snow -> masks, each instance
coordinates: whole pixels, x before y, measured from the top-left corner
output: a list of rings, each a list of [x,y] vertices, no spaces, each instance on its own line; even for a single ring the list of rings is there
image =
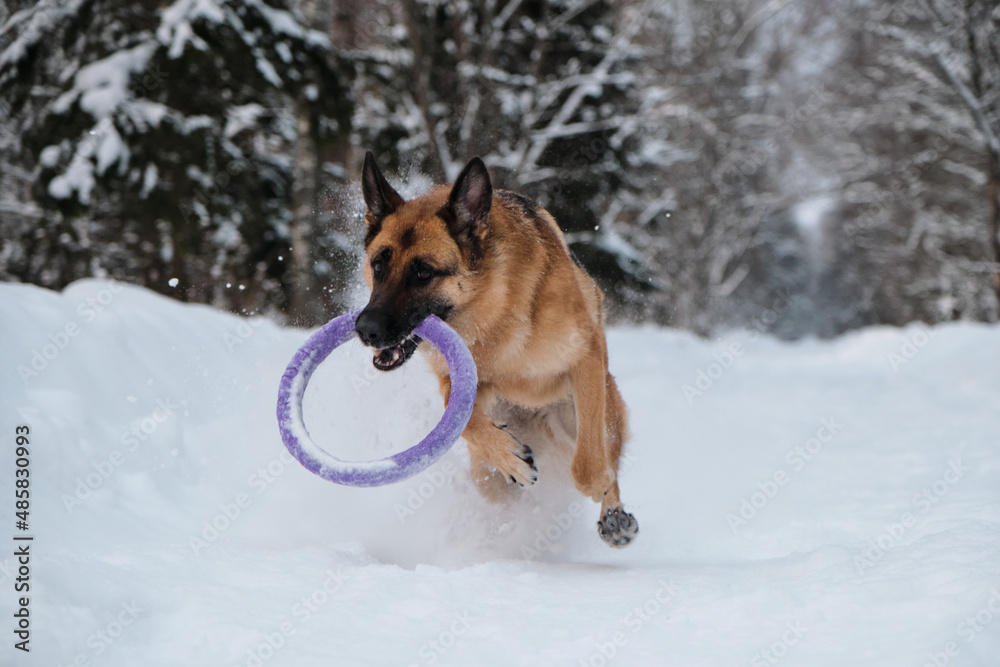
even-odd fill
[[[1000,649],[1000,384],[1000,327],[969,323],[862,330],[831,341],[781,343],[745,330],[713,341],[650,326],[610,330],[609,360],[631,411],[633,436],[622,476],[622,498],[641,523],[639,539],[624,551],[609,550],[595,534],[596,505],[575,493],[551,453],[539,451],[540,482],[507,507],[480,500],[469,481],[462,442],[425,473],[395,486],[370,489],[339,488],[310,474],[284,452],[274,421],[278,379],[308,332],[167,299],[142,289],[104,280],[83,280],[58,293],[27,285],[0,284],[0,394],[8,443],[18,423],[32,429],[33,636],[31,656],[17,656],[15,665],[289,665],[778,665],[993,665]],[[314,439],[343,458],[368,459],[401,450],[423,436],[443,414],[435,380],[418,357],[392,374],[377,374],[361,345],[348,343],[312,376],[304,413]],[[13,557],[0,558],[0,583],[9,602]],[[0,489],[12,489],[13,464],[0,465]]]
[[[159,180],[159,172],[158,168],[154,162],[149,162],[144,169],[141,189],[139,195],[142,198],[146,198],[153,190],[156,186]]]
[[[48,194],[57,199],[68,199],[75,194],[82,204],[89,205],[91,193],[96,184],[95,174],[102,175],[113,165],[118,164],[122,173],[127,169],[130,157],[128,147],[116,128],[111,115],[122,108],[139,122],[159,123],[166,107],[144,101],[138,103],[132,99],[129,88],[133,75],[145,71],[155,48],[154,43],[144,43],[129,49],[122,50],[80,68],[74,75],[72,88],[58,97],[52,105],[52,112],[57,115],[67,115],[75,103],[97,121],[90,129],[83,131],[65,170],[50,181],[47,187]],[[41,153],[40,160],[43,165],[49,167],[57,166],[61,148],[57,146],[48,146]]]
[[[831,259],[833,250],[827,241],[827,234],[824,224],[827,215],[834,210],[837,201],[832,197],[825,195],[802,201],[791,208],[791,217],[803,240],[810,263],[814,270],[822,269]]]
[[[0,71],[12,64],[22,61],[35,46],[47,35],[54,31],[57,25],[75,16],[87,0],[43,0],[30,7],[21,10],[8,17],[0,26],[0,42],[7,42],[0,52]],[[14,31],[19,31],[15,39],[7,39]]]
[[[138,126],[144,129],[147,127],[158,127],[164,117],[174,113],[166,106],[159,103],[144,99],[133,99],[128,106],[127,109],[129,116]]]
[[[161,22],[157,29],[157,37],[160,43],[169,46],[168,57],[172,59],[180,58],[189,42],[198,50],[209,51],[209,45],[194,33],[192,23],[203,20],[209,23],[223,23],[227,16],[214,0],[178,0],[161,11]]]
[[[48,194],[57,199],[67,199],[76,193],[79,201],[85,205],[89,204],[91,193],[96,184],[93,174],[93,163],[81,150],[77,150],[72,157],[68,166],[64,172],[51,180],[47,187]],[[90,144],[80,144],[81,148]]]
[[[49,145],[42,150],[39,154],[39,164],[44,167],[50,168],[55,166],[58,162],[62,148],[58,145]]]
[[[245,104],[231,107],[226,110],[226,122],[224,130],[224,136],[228,139],[232,139],[234,136],[247,129],[254,128],[258,121],[261,115],[266,113],[267,111],[264,107],[256,103]]]
[[[256,67],[263,77],[270,83],[277,88],[283,88],[283,81],[274,68],[259,49],[254,49]]]
[[[127,147],[119,134],[113,125],[108,127],[106,132],[101,135],[99,144],[96,150],[96,170],[98,174],[103,175],[106,170],[111,166],[120,162],[127,167],[128,162],[130,155]]]
[[[117,51],[107,57],[84,66],[75,75],[73,88],[60,96],[52,105],[53,112],[59,115],[65,115],[69,110],[73,102],[78,101],[81,108],[97,120],[108,117],[124,102],[130,98],[129,87],[132,75],[144,71],[155,49],[155,43],[143,43],[133,48]]]
[[[825,195],[806,200],[796,205],[793,209],[793,219],[803,233],[815,235],[822,233],[820,229],[824,216],[828,213],[835,203],[833,198]]]
[[[198,50],[209,51],[209,45],[195,34],[192,24],[202,21],[218,24],[228,24],[248,47],[256,48],[259,36],[246,28],[237,10],[216,0],[177,0],[161,12],[161,23],[157,30],[157,38],[162,45],[169,45],[168,56],[173,59],[180,57],[189,42]],[[305,29],[291,13],[270,6],[258,0],[245,0],[244,5],[255,10],[268,25],[271,33],[303,40],[314,47],[329,48],[330,42],[326,35],[319,31]],[[260,53],[256,53],[257,66],[263,76],[280,88],[282,79],[271,76],[272,65]],[[278,54],[286,63],[291,61],[292,53],[288,46],[279,41]]]
[[[292,62],[293,58],[291,50],[286,42],[278,42],[273,46],[276,52],[284,63],[288,64]]]
[[[273,8],[258,0],[247,0],[247,5],[256,9],[264,18],[269,24],[272,32],[276,34],[283,34],[300,39],[305,36],[305,30],[295,18],[289,12]]]

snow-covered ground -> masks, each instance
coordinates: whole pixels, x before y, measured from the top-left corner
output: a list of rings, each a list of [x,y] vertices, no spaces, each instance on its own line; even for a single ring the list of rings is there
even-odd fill
[[[642,525],[639,540],[623,551],[609,550],[595,534],[597,506],[582,499],[541,459],[541,481],[508,507],[489,506],[471,488],[463,443],[428,471],[400,485],[376,489],[340,488],[313,476],[285,455],[273,417],[278,377],[307,332],[175,302],[137,288],[88,279],[59,294],[25,285],[0,285],[1,514],[7,541],[13,536],[14,430],[21,423],[31,427],[32,651],[26,655],[13,649],[13,546],[0,551],[0,609],[5,617],[0,664],[125,666],[502,665],[784,665],[837,666],[997,665],[1000,651],[1000,327],[969,324],[863,330],[830,342],[781,343],[743,331],[712,342],[649,326],[610,331],[611,365],[631,410],[633,436],[622,480],[623,499]],[[442,412],[435,383],[419,358],[392,374],[376,376],[367,353],[356,344],[336,351],[314,377],[306,398],[306,419],[315,438],[341,457],[374,458],[409,445],[427,432]]]

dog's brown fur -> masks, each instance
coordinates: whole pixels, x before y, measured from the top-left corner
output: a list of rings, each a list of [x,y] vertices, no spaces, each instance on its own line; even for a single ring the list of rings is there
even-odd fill
[[[536,430],[551,441],[575,437],[571,473],[579,492],[602,505],[599,533],[612,546],[625,546],[639,530],[634,518],[622,509],[617,478],[618,463],[627,434],[627,411],[608,366],[601,290],[575,260],[554,218],[533,201],[505,191],[493,191],[481,160],[472,160],[453,186],[441,186],[417,199],[405,201],[385,182],[370,153],[366,158],[363,183],[368,206],[365,277],[373,291],[369,309],[388,311],[386,318],[401,321],[404,336],[431,311],[442,316],[464,339],[476,363],[479,382],[474,412],[463,435],[468,444],[473,474],[483,495],[496,499],[510,483],[531,484],[537,477],[532,451],[497,416],[517,410],[534,418]],[[439,382],[446,403],[451,389],[447,365],[436,349],[426,344],[421,346]],[[373,348],[397,343],[398,332],[390,340],[372,339]],[[430,271],[435,274],[426,284],[420,279]]]

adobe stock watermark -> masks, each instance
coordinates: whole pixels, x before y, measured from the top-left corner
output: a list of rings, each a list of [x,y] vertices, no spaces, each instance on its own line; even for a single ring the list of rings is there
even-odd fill
[[[113,280],[109,284],[77,304],[76,310],[79,320],[70,320],[57,330],[48,334],[47,341],[40,346],[31,350],[30,363],[18,365],[17,370],[23,384],[27,386],[30,380],[36,378],[50,366],[71,344],[74,339],[79,336],[87,325],[95,321],[112,303],[118,294],[124,290],[123,283]]]
[[[686,402],[691,405],[713,387],[715,383],[725,375],[747,351],[745,344],[737,339],[727,343],[723,349],[712,354],[714,361],[707,366],[698,370],[692,382],[684,384],[681,389]],[[742,332],[746,337],[746,342],[752,344],[776,321],[780,313],[790,305],[791,295],[787,290],[778,290],[777,296],[770,306],[754,317]]]
[[[430,498],[434,496],[438,490],[453,480],[458,471],[458,467],[451,461],[444,461],[441,466],[436,466],[426,471],[421,475],[419,484],[415,486],[411,484],[408,496],[405,504],[395,503],[394,510],[401,525],[404,525],[409,518],[416,514]]]
[[[336,572],[331,569],[326,569],[324,581],[310,593],[294,603],[289,611],[290,620],[284,620],[273,630],[264,634],[256,645],[247,650],[241,664],[247,667],[262,667],[280,651],[297,632],[299,626],[304,625],[342,589],[347,580],[338,566]]]
[[[450,624],[433,638],[422,645],[418,652],[421,662],[410,663],[409,667],[420,667],[435,664],[446,652],[457,644],[462,636],[468,632],[475,620],[468,609],[456,614]]]
[[[750,661],[751,667],[769,667],[777,664],[789,653],[789,649],[798,644],[809,628],[803,628],[800,622],[797,620],[785,622],[786,630],[782,633],[781,637],[773,642],[766,648],[754,654]]]
[[[916,326],[916,330],[909,334],[904,336],[904,340],[897,351],[887,353],[886,358],[890,367],[894,372],[898,372],[900,367],[911,362],[917,355],[930,341],[936,334],[935,330],[925,324],[921,323]]]
[[[803,127],[819,112],[829,108],[829,103],[836,97],[823,86],[816,86],[811,89],[805,102],[796,106],[791,114],[782,114],[780,117],[783,122],[784,133]],[[753,174],[770,162],[778,151],[780,147],[779,141],[773,135],[761,144],[753,146],[748,152],[739,155],[737,159],[737,167],[741,173],[748,176]]]
[[[298,463],[285,448],[278,455],[264,466],[259,468],[248,477],[247,483],[253,493],[245,492],[237,493],[231,500],[218,504],[218,512],[203,521],[200,533],[191,537],[189,543],[193,553],[197,556],[214,544],[239,520],[253,503],[254,496],[259,496],[266,492],[285,471],[287,467]]]
[[[248,318],[242,318],[233,331],[223,332],[223,339],[230,353],[235,351],[237,347],[241,346],[252,337],[255,332],[262,326],[267,319],[263,317],[252,317]]]
[[[581,517],[586,509],[582,503],[573,500],[568,506],[565,512],[550,514],[551,522],[543,529],[536,529],[535,534],[535,540],[532,546],[522,545],[521,550],[522,556],[528,560],[533,560],[540,557],[544,553],[552,550],[561,540],[570,527]]]
[[[800,445],[796,445],[786,453],[784,460],[790,470],[779,469],[756,485],[758,490],[741,499],[740,506],[737,510],[726,514],[726,521],[734,535],[743,527],[749,524],[758,514],[777,494],[784,487],[816,457],[823,451],[824,446],[832,442],[844,427],[835,416],[820,419],[820,425],[813,436]]]
[[[363,389],[371,386],[381,372],[375,368],[373,364],[368,363],[360,373],[352,373],[350,376],[351,385],[356,395],[360,395]]]
[[[628,612],[623,618],[622,623],[632,633],[627,633],[623,630],[619,630],[613,633],[608,641],[595,643],[594,651],[587,658],[580,658],[578,662],[579,667],[603,667],[619,655],[620,651],[629,644],[630,638],[635,636],[657,616],[662,613],[668,603],[676,597],[677,589],[672,580],[665,581],[659,580],[659,586],[654,594]]]
[[[385,372],[375,368],[371,360],[372,349],[362,345],[351,345],[343,347],[345,354],[341,357],[353,361],[360,355],[364,358],[361,371],[352,372],[349,377],[350,384],[356,396],[360,396],[362,392],[376,383],[385,376]],[[424,342],[425,347],[430,343]]]
[[[177,403],[168,398],[156,400],[156,407],[152,412],[133,422],[131,426],[120,435],[119,442],[123,445],[123,449],[114,449],[103,459],[91,462],[92,472],[75,479],[76,484],[73,495],[64,493],[61,497],[64,507],[71,515],[75,509],[83,504],[110,479],[114,472],[124,464],[128,455],[136,451],[142,443],[145,443],[162,424],[173,418],[186,402]]]
[[[137,605],[136,600],[128,602],[122,602],[119,610],[110,621],[86,638],[85,646],[91,651],[77,653],[71,662],[67,663],[66,667],[90,667],[93,658],[103,655],[136,621],[145,610]]]
[[[970,470],[962,464],[961,459],[953,459],[948,462],[948,467],[940,477],[911,498],[910,505],[915,511],[904,511],[895,522],[885,525],[882,533],[868,540],[868,547],[862,556],[855,556],[853,560],[859,575],[873,567],[890,551],[900,545],[904,535],[918,524],[920,516],[928,514],[951,490],[964,476]]]
[[[911,200],[912,194],[906,183],[895,180],[884,187],[871,191],[871,188],[860,189],[851,194],[852,187],[847,189],[849,196],[867,207],[856,220],[846,220],[843,231],[847,238],[853,242],[867,234],[870,229],[877,229],[881,219],[893,212],[894,208],[899,202]],[[898,173],[903,173],[906,169],[939,162],[953,146],[951,142],[939,136],[930,139],[930,146],[897,163],[894,170]]]
[[[967,643],[973,642],[979,634],[987,628],[1000,613],[1000,590],[992,587],[989,597],[983,607],[978,610],[975,614],[971,614],[956,625],[955,634]],[[928,659],[922,667],[946,667],[951,664],[953,658],[961,653],[960,644],[955,640],[949,640],[942,646],[940,651],[932,651],[927,654]]]
[[[534,542],[530,545],[521,545],[521,552],[523,557],[528,560],[533,560],[539,558],[546,552],[555,551],[573,524],[586,513],[590,504],[572,500],[564,512],[550,514],[551,521],[545,527],[534,530]],[[640,458],[628,452],[622,452],[620,459],[618,474],[619,476],[633,466]]]

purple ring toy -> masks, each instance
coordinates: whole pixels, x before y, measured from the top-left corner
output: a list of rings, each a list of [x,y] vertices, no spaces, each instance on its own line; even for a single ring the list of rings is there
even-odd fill
[[[277,408],[277,417],[282,439],[289,452],[306,468],[324,479],[338,484],[361,487],[379,486],[398,482],[417,474],[436,462],[459,438],[471,416],[477,389],[477,372],[471,354],[459,335],[441,319],[431,314],[413,332],[435,345],[447,362],[452,383],[448,404],[440,421],[424,439],[409,449],[384,459],[362,462],[344,461],[333,456],[314,443],[308,433],[303,420],[302,401],[310,376],[333,350],[356,336],[355,325],[359,310],[335,318],[309,337],[290,362],[280,381]]]

